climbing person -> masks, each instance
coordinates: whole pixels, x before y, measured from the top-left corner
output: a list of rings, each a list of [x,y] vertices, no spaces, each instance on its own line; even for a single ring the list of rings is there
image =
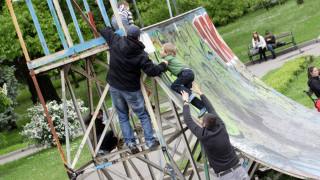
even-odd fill
[[[319,98],[320,98],[320,87],[319,70],[314,66],[310,66],[312,67],[309,67],[307,71],[308,71],[308,85],[312,92]]]
[[[197,84],[193,82],[194,89],[192,91],[200,96],[202,101],[208,112],[204,114],[200,121],[202,127],[198,126],[191,117],[189,103],[189,94],[184,91],[181,92],[182,94],[184,104],[183,109],[183,117],[185,122],[187,126],[190,130],[200,141],[202,143],[208,158],[210,166],[212,167],[214,171],[217,175],[218,179],[233,180],[250,180],[249,176],[243,167],[240,163],[239,159],[235,152],[235,151],[230,142],[226,127],[224,123],[215,110],[207,97],[202,93]]]
[[[260,56],[259,63],[261,63],[262,59],[262,54],[264,57],[265,61],[267,61],[266,54],[265,56],[266,48],[266,44],[265,39],[261,36],[255,31],[253,33],[253,37],[252,41],[253,47],[254,49],[258,49]]]
[[[266,29],[265,35],[266,35],[265,39],[268,49],[272,54],[272,58],[275,59],[276,57],[276,55],[274,51],[274,48],[277,46],[276,43],[274,35],[273,35],[267,30]]]
[[[134,25],[134,22],[132,17],[132,13],[130,12],[130,8],[128,3],[124,1],[120,1],[118,4],[118,12],[122,23],[126,31],[130,25]],[[116,20],[115,15],[113,15],[112,18],[111,23],[114,30],[118,30],[119,28],[118,24]]]
[[[131,152],[135,154],[140,151],[136,145],[136,138],[130,125],[129,118],[129,105],[133,111],[139,118],[144,131],[144,136],[147,146],[151,150],[158,149],[159,143],[153,136],[154,133],[149,115],[146,109],[144,98],[140,89],[140,83],[141,69],[149,76],[157,76],[163,72],[166,68],[167,62],[163,62],[158,65],[156,65],[149,59],[148,54],[144,51],[145,47],[140,40],[141,29],[134,25],[130,25],[127,31],[127,36],[123,37],[113,32],[112,28],[107,26],[101,30],[101,34],[104,38],[109,46],[110,50],[110,61],[108,73],[106,79],[107,82],[110,86],[110,92],[113,105],[116,109],[118,116],[124,139]]]
[[[176,55],[177,51],[175,45],[170,43],[166,43],[162,45],[162,50],[161,48],[160,54],[163,59],[168,62],[168,65],[167,70],[169,70],[171,74],[177,77],[177,79],[172,83],[171,88],[171,89],[180,94],[181,94],[182,89],[183,90],[189,94],[190,98],[189,97],[189,102],[193,105],[200,110],[198,117],[200,117],[205,113],[206,109],[203,104],[201,100],[199,98],[195,97],[195,94],[189,89],[192,88],[192,83],[195,79],[194,72],[184,64],[179,61],[176,57]]]

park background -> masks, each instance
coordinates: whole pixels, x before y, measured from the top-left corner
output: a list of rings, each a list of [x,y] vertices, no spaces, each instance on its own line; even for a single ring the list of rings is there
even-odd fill
[[[230,1],[216,0],[208,1],[198,0],[176,0],[179,14],[203,5],[217,29],[227,44],[243,63],[248,62],[247,46],[251,44],[252,32],[257,31],[263,36],[266,29],[276,35],[292,31],[297,44],[316,39],[320,33],[320,13],[318,9],[320,1],[314,0],[299,1],[295,0],[244,0]],[[4,57],[1,63],[1,70],[0,85],[9,78],[15,77],[17,82],[12,81],[12,86],[8,86],[9,97],[12,101],[12,105],[7,106],[5,111],[0,116],[1,141],[0,148],[0,156],[34,144],[34,141],[23,141],[27,139],[21,135],[24,126],[31,121],[27,109],[33,107],[36,101],[32,96],[28,74],[24,57],[5,1],[0,1],[0,35],[0,56]],[[311,62],[305,62],[305,57],[300,57],[291,61],[278,69],[272,71],[262,78],[269,85],[290,98],[312,109],[313,104],[302,91],[307,89],[306,67],[313,65],[320,66],[319,57],[313,57]],[[0,177],[7,179],[20,179],[24,177],[32,177],[32,179],[42,179],[50,168],[57,169],[51,179],[66,178],[66,176],[55,147],[43,150],[32,155],[0,166]],[[24,29],[23,34],[32,59],[43,56],[41,46],[25,1],[14,3],[20,28]],[[145,27],[170,18],[165,0],[147,0],[145,1],[136,1]],[[52,18],[49,13],[38,16],[40,24],[46,24],[42,27],[48,46],[51,51],[57,51],[61,46],[58,36],[51,36],[55,30]],[[61,85],[59,77],[59,72],[55,70],[43,76],[43,86],[53,87],[56,96],[48,97],[48,100],[59,100],[61,95]],[[74,77],[78,82],[80,87],[75,90],[78,97],[86,93],[85,82],[81,80],[80,76],[75,73]],[[48,10],[46,1],[34,0],[33,2],[37,14]],[[80,27],[84,32],[85,39],[93,38],[92,32],[84,21],[80,21]],[[71,31],[71,36],[76,37],[71,17],[65,19]],[[136,25],[141,26],[131,1],[129,1]],[[99,73],[99,79],[104,79],[107,72],[101,67]],[[99,30],[103,27],[101,18],[96,25]],[[10,73],[5,73],[12,65],[16,69]],[[89,106],[87,99],[83,99],[85,108]],[[98,13],[98,8],[92,8],[93,15]],[[112,15],[111,8],[107,6],[109,16]],[[72,143],[79,144],[81,136]],[[286,75],[279,78],[278,72]],[[100,59],[107,58],[102,53]],[[89,1],[91,7],[97,6]],[[84,64],[76,64],[80,67]],[[50,162],[49,165],[43,162]],[[108,6],[108,1],[104,1]]]

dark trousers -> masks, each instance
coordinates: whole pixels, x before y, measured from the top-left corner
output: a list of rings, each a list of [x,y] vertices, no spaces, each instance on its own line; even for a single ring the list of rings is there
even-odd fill
[[[116,137],[115,138],[112,131],[107,131],[107,132],[104,138],[100,147],[100,150],[103,150],[111,152],[116,146],[118,141]],[[99,141],[101,137],[101,134],[97,134],[97,141]]]
[[[189,97],[192,93],[192,91],[190,90],[192,87],[192,83],[194,80],[194,74],[192,70],[190,69],[184,69],[178,74],[178,78],[172,83],[171,88],[171,89],[180,94],[181,94],[182,89],[183,90],[189,94]],[[203,102],[198,98],[196,97],[195,96],[191,102],[191,104],[198,108],[200,110],[204,107]]]
[[[262,58],[262,54],[266,60],[266,54],[265,56],[266,48],[259,47],[260,61]]]

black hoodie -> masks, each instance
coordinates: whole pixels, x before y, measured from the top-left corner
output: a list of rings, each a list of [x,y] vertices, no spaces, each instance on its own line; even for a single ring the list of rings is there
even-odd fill
[[[111,27],[105,27],[101,30],[101,34],[107,42],[110,48],[110,64],[108,73],[106,79],[110,86],[123,91],[129,91],[131,92],[140,90],[140,83],[141,69],[149,76],[157,76],[163,72],[166,68],[165,62],[158,65],[154,65],[154,63],[149,59],[148,55],[144,50],[145,47],[142,42],[133,38],[132,36],[122,37],[118,34],[114,33]]]
[[[320,97],[320,82],[319,77],[311,77],[310,79],[309,77],[308,84],[308,85],[310,88],[315,94],[319,99]]]

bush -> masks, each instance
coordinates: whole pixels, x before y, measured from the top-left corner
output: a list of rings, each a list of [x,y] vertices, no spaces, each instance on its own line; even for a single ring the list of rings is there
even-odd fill
[[[291,61],[285,63],[279,68],[270,72],[262,78],[263,81],[270,86],[276,90],[281,93],[285,90],[289,83],[296,78],[296,76],[300,73],[314,60],[314,56],[308,55],[310,56],[302,56],[295,59]]]
[[[20,133],[26,140],[30,141],[34,141],[37,146],[42,146],[46,145],[48,146],[52,146],[56,145],[54,138],[42,106],[43,105],[39,104],[33,107],[28,109],[28,115],[31,119],[31,122],[27,124],[23,127],[23,131]],[[65,142],[65,131],[64,120],[63,103],[59,104],[55,101],[50,101],[52,102],[47,103],[47,108],[51,117],[52,122],[59,140],[61,143]],[[71,100],[67,100],[67,116],[69,128],[69,139],[73,141],[76,137],[76,130],[80,127],[80,123],[77,117],[75,109]],[[84,102],[80,100],[77,100],[81,113],[87,111],[87,108],[83,106]]]
[[[2,134],[0,132],[0,146],[3,146],[7,144],[6,137]]]
[[[0,112],[4,112],[7,108],[9,106],[13,104],[13,103],[7,96],[6,84],[5,83],[3,88],[0,87]]]
[[[2,64],[4,58],[0,58],[0,87],[4,87],[5,86],[7,88],[3,88],[3,91],[6,91],[6,98],[2,95],[0,95],[1,101],[5,99],[7,99],[1,103],[0,104],[5,104],[2,112],[0,109],[0,131],[7,130],[12,130],[17,128],[17,126],[15,122],[17,117],[17,116],[13,111],[15,106],[17,105],[16,98],[19,92],[18,83],[14,75],[15,68],[12,66],[6,66]]]

